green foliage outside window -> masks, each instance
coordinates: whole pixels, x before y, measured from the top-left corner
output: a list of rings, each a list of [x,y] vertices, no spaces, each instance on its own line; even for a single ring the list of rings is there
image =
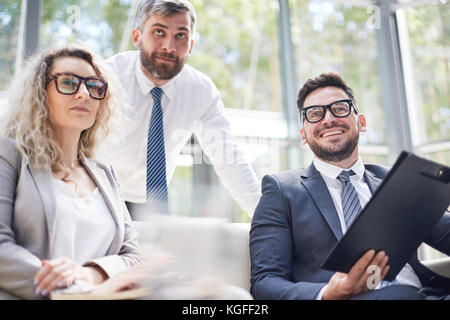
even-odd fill
[[[3,81],[0,81],[0,91],[6,90],[8,89],[9,81],[11,80],[15,70],[15,63],[17,47],[17,41],[19,30],[19,24],[21,8],[21,1],[13,0],[2,0],[0,3],[0,77]]]
[[[415,85],[414,89],[416,102],[420,106],[423,113],[422,118],[425,123],[426,133],[423,142],[437,142],[448,141],[450,138],[450,3],[435,4],[422,6],[406,10],[406,15],[409,35],[409,39],[413,61]],[[447,158],[447,164],[450,164],[450,158]]]

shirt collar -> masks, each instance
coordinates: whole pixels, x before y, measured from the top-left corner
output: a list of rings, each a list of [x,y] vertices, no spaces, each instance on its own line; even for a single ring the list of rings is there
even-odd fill
[[[141,65],[140,58],[136,59],[136,64],[135,68],[137,81],[139,86],[141,90],[144,95],[150,94],[150,92],[155,86],[151,80],[147,78],[147,77],[142,70]],[[166,96],[171,100],[173,99],[175,93],[176,87],[176,80],[182,71],[180,73],[165,84],[161,88]]]
[[[343,170],[342,168],[323,161],[321,160],[316,157],[314,157],[313,162],[316,169],[322,174],[332,179],[336,179]],[[357,161],[353,166],[346,170],[353,170],[360,180],[363,178],[365,169],[364,164],[361,158],[360,156]]]

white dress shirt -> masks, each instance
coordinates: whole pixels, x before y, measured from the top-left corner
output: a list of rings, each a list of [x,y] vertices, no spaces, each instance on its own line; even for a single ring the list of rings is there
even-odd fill
[[[322,161],[315,157],[313,161],[315,167],[324,180],[336,209],[339,219],[341,225],[342,233],[345,234],[347,230],[343,212],[341,195],[342,189],[342,183],[337,178],[344,169]],[[366,205],[372,196],[372,195],[364,177],[365,167],[360,157],[358,160],[348,171],[353,170],[355,175],[350,176],[350,181],[356,190],[362,209]],[[419,279],[410,265],[407,263],[397,276],[396,279],[399,284],[413,286],[417,288],[422,288],[422,285]],[[326,287],[326,285],[319,293],[316,299],[321,300]]]
[[[222,182],[245,211],[252,215],[260,196],[260,184],[252,168],[246,160],[235,139],[232,135],[230,126],[224,115],[224,107],[218,90],[209,77],[186,64],[180,73],[161,87],[163,91],[162,103],[166,160],[167,183],[169,183],[174,173],[177,158],[191,136],[194,133],[202,149],[209,158]],[[146,158],[147,138],[153,105],[153,99],[149,91],[155,86],[145,75],[141,68],[139,51],[129,51],[109,58],[107,62],[119,78],[124,90],[127,106],[124,106],[126,116],[122,142],[115,145],[104,146],[98,156],[100,160],[113,166],[118,173],[124,200],[136,203],[144,203],[146,199]],[[195,164],[203,159],[194,159]]]

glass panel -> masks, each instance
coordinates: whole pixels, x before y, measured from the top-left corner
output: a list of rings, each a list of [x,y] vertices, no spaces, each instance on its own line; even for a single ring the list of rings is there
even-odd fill
[[[428,159],[445,165],[450,166],[450,150],[442,150],[444,151],[439,151],[430,153],[422,154],[420,155]]]
[[[406,25],[402,41],[402,53],[405,73],[411,74],[405,80],[407,89],[410,112],[411,130],[415,139],[416,151],[419,155],[442,164],[450,165],[450,150],[448,146],[450,139],[450,31],[450,4],[446,1],[434,1],[436,2],[399,11],[397,16],[400,28]],[[419,257],[423,260],[441,258],[446,257],[442,253],[422,243],[419,249]],[[431,147],[437,150],[432,152],[421,151]]]
[[[197,0],[192,1],[198,16],[197,33],[193,50],[189,63],[211,77],[221,92],[226,108],[234,108],[279,111],[281,107],[281,93],[279,71],[278,34],[278,0],[265,1],[263,6],[260,1],[214,0],[207,1]]]
[[[79,40],[83,41],[88,47],[105,58],[119,52],[122,38],[128,39],[128,48],[133,48],[129,39],[131,32],[127,32],[126,25],[132,4],[133,0],[75,0],[71,1],[63,0],[45,0],[43,3],[43,11],[41,28],[40,33],[40,44],[41,48],[46,48],[52,45],[63,45],[68,42]]]
[[[0,91],[8,89],[9,83],[14,73],[15,67],[15,61],[18,41],[21,6],[21,1],[13,0],[2,0],[0,3],[0,80]]]
[[[278,0],[267,1],[264,5],[257,1],[233,0],[212,0],[208,1],[192,0],[198,16],[196,32],[194,36],[194,47],[188,63],[209,76],[221,92],[227,115],[236,134],[241,137],[239,141],[244,151],[253,156],[248,158],[258,173],[266,173],[268,164],[261,160],[271,152],[269,138],[261,142],[251,138],[257,136],[256,132],[264,131],[266,136],[269,126],[277,134],[275,124],[264,127],[256,121],[260,115],[250,114],[250,110],[271,111],[277,115],[275,121],[279,121],[278,116],[282,110],[282,98],[279,61],[278,28]],[[215,174],[211,166],[205,168],[195,168],[195,170],[204,170],[199,174],[208,176],[203,182],[197,181],[192,167],[177,168],[169,188],[172,196],[178,198],[174,203],[176,214],[221,217],[236,222],[249,222],[249,217],[232,198]],[[210,201],[205,203],[205,194]]]
[[[170,210],[180,216],[190,216],[191,214],[192,202],[191,204],[193,198],[192,191],[193,184],[192,183],[193,176],[192,163],[192,155],[183,155],[182,157],[186,162],[186,158],[188,159],[188,163],[178,163],[175,171],[174,176],[171,182],[168,186],[168,190],[170,206]]]
[[[372,25],[374,12],[366,7],[358,7],[350,3],[321,0],[299,1],[289,0],[291,11],[292,36],[295,49],[296,74],[300,87],[308,79],[324,72],[337,71],[354,91],[360,112],[365,113],[369,131],[361,136],[360,143],[364,145],[368,144],[379,145],[387,143],[384,109],[381,103],[380,82],[378,64],[378,53],[376,37],[376,25]]]
[[[415,106],[414,111],[417,118],[411,131],[420,133],[415,143],[424,144],[432,142],[450,141],[450,2],[437,2],[432,4],[411,8],[405,10],[409,46],[402,48],[410,52],[404,52],[404,56],[409,56],[411,60],[409,65],[412,69],[412,77],[413,81],[410,100],[414,102]],[[445,157],[445,161],[450,164],[450,157]]]

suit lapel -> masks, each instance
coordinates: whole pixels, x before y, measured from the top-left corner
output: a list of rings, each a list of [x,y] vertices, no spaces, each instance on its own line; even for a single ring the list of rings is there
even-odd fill
[[[337,240],[341,239],[343,235],[338,215],[330,194],[326,185],[323,179],[320,174],[316,169],[312,163],[306,170],[301,182],[305,187],[322,215],[328,224],[331,229]]]
[[[337,240],[339,240],[343,237],[340,221],[335,207],[327,187],[323,179],[320,174],[312,163],[305,171],[304,175],[302,177],[301,183],[305,186],[314,202],[331,229]],[[364,176],[370,190],[373,195],[382,182],[382,179],[377,178],[372,172],[365,170]]]
[[[49,240],[49,252],[48,250],[49,257],[52,255],[53,251],[54,238],[55,234],[56,222],[56,217],[55,196],[53,188],[52,174],[50,169],[38,169],[32,168],[28,163],[27,165],[30,171],[42,200],[44,210],[44,214],[46,219]]]
[[[364,177],[367,184],[372,195],[374,194],[376,190],[380,185],[382,183],[382,179],[377,178],[374,174],[366,169],[364,173]]]
[[[92,161],[91,161],[83,156],[81,158],[81,162],[86,170],[89,174],[96,184],[106,203],[116,224],[119,235],[118,237],[114,237],[114,239],[108,251],[110,252],[114,250],[124,237],[124,219],[122,214],[118,214],[120,213],[117,201],[118,198],[115,193],[115,190],[113,190],[111,183],[105,173],[105,171],[100,168]]]

